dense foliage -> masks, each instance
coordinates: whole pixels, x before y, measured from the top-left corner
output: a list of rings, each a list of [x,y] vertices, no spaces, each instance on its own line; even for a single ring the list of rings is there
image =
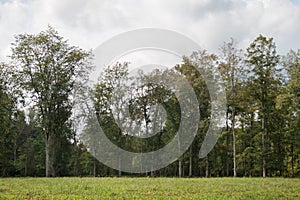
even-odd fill
[[[37,35],[20,34],[12,45],[11,63],[0,63],[0,176],[115,176],[119,175],[142,176],[216,177],[223,176],[273,176],[300,177],[300,50],[296,51],[292,50],[284,56],[277,55],[274,39],[259,35],[245,51],[237,49],[234,39],[223,45],[218,55],[200,49],[188,57],[183,57],[182,63],[166,70],[155,70],[150,73],[138,72],[136,77],[132,77],[129,73],[128,63],[118,63],[108,67],[99,76],[99,82],[92,88],[87,89],[84,84],[92,67],[91,53],[70,45],[51,27]],[[75,111],[81,108],[87,93],[91,95],[98,122],[111,141],[126,150],[134,152],[149,152],[161,148],[173,138],[180,124],[180,105],[172,87],[166,88],[158,81],[171,79],[181,74],[194,89],[199,105],[199,110],[201,114],[195,139],[187,151],[176,161],[164,168],[154,172],[143,174],[134,174],[122,173],[107,167],[99,162],[92,155],[98,154],[96,139],[95,128],[89,112],[85,112],[85,116],[77,116]],[[210,122],[211,108],[211,101],[205,78],[194,68],[198,65],[209,71],[218,69],[223,77],[227,98],[226,123],[214,149],[203,159],[198,158],[199,150]],[[129,102],[129,116],[118,115],[123,108],[125,100]],[[85,123],[84,127],[77,127],[79,119]],[[158,132],[150,137],[134,137],[138,136],[147,136],[151,132]],[[160,124],[161,118],[165,116],[164,123]],[[82,95],[82,98],[75,98],[75,95]],[[84,144],[90,144],[88,149]],[[163,106],[163,111],[159,105]],[[117,125],[122,125],[122,129]]]

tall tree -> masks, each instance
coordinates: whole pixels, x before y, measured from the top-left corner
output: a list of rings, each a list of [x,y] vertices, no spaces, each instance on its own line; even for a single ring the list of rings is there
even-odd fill
[[[189,83],[189,84],[193,86],[199,105],[200,116],[200,120],[198,126],[199,127],[198,132],[195,138],[195,142],[193,144],[190,148],[189,156],[190,156],[189,160],[192,161],[191,156],[194,154],[197,158],[197,151],[195,155],[192,151],[194,145],[196,149],[200,149],[202,142],[209,125],[209,121],[211,112],[211,101],[208,89],[206,82],[207,81],[202,73],[206,73],[208,77],[212,75],[212,71],[217,67],[217,55],[208,53],[206,50],[200,50],[195,52],[189,57],[183,57],[183,65],[178,65],[175,67],[179,72],[185,76]],[[200,166],[200,170],[205,170],[205,175],[210,176],[209,171],[210,173],[209,166],[210,168],[209,161],[209,155],[202,161],[205,161],[205,165],[204,169]],[[201,67],[202,72],[200,73],[197,69]],[[192,163],[191,161],[189,169],[193,168],[191,167]],[[189,175],[192,175],[192,172],[190,170]],[[199,169],[193,170],[198,171]]]
[[[50,25],[47,30],[36,35],[24,34],[17,35],[13,44],[12,51],[12,58],[16,65],[16,74],[21,77],[20,84],[24,90],[31,94],[31,99],[39,109],[40,121],[40,125],[45,135],[46,169],[46,176],[55,176],[55,170],[54,165],[55,159],[55,142],[62,137],[66,137],[66,128],[72,112],[71,99],[72,93],[77,85],[85,78],[90,67],[90,53],[74,46],[70,46]]]
[[[259,112],[259,116],[261,124],[261,128],[262,162],[262,176],[266,178],[266,170],[267,166],[266,159],[267,152],[266,145],[268,142],[268,137],[271,130],[271,111],[274,110],[274,104],[275,94],[274,92],[278,86],[278,81],[276,77],[276,68],[278,64],[279,60],[279,56],[277,55],[276,48],[273,38],[268,38],[260,34],[250,45],[247,49],[247,56],[246,61],[250,68],[249,77],[253,87],[252,94],[248,95],[254,95],[256,99],[260,103]]]
[[[14,95],[10,91],[10,81],[8,74],[8,66],[3,63],[0,63],[0,122],[1,120],[0,127],[0,168],[1,176],[6,176],[11,174],[13,166],[13,142],[12,144],[13,139],[12,130],[11,128],[13,123],[12,120],[15,109],[15,101],[12,95]]]
[[[298,160],[298,168],[300,168],[299,160],[300,150],[300,109],[300,50],[297,51],[291,50],[287,55],[283,57],[282,63],[286,72],[287,77],[285,81],[286,81],[286,85],[284,88],[282,93],[278,96],[277,101],[277,107],[281,112],[284,116],[284,122],[286,122],[285,126],[287,138],[285,149],[287,150],[286,154],[287,162],[287,169],[288,175],[293,177],[297,175],[297,168],[296,164]]]
[[[222,53],[221,58],[221,62],[219,68],[222,74],[225,81],[226,88],[227,94],[227,101],[226,124],[226,135],[227,133],[226,142],[226,152],[227,156],[226,161],[226,173],[228,177],[230,168],[228,156],[229,146],[229,121],[231,121],[232,142],[233,156],[233,174],[235,178],[237,176],[236,151],[236,137],[235,126],[236,122],[237,100],[237,95],[239,84],[241,78],[241,74],[242,50],[236,48],[236,43],[232,38],[230,42],[224,44],[221,48]],[[231,117],[229,120],[229,115],[231,112]]]

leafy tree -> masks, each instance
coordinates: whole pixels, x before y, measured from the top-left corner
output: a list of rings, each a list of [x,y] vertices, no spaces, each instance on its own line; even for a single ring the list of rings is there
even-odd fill
[[[227,94],[227,101],[226,124],[226,155],[227,153],[226,160],[226,173],[229,177],[229,161],[228,157],[229,145],[229,123],[231,122],[232,141],[233,157],[233,176],[236,177],[237,173],[236,154],[237,156],[236,147],[236,131],[235,133],[236,125],[236,115],[238,108],[238,94],[236,94],[240,91],[240,87],[242,68],[242,50],[236,49],[236,43],[232,38],[231,41],[224,44],[221,48],[222,53],[221,58],[221,62],[219,66],[219,69],[221,72],[225,81],[225,83]],[[229,114],[231,114],[231,118],[229,118]]]
[[[284,117],[282,121],[285,122],[284,126],[287,140],[285,144],[286,153],[287,161],[287,170],[289,175],[293,177],[299,174],[299,170],[297,171],[296,163],[299,162],[300,146],[300,103],[300,50],[296,51],[291,50],[287,55],[283,57],[283,65],[287,75],[286,84],[281,93],[277,98],[277,108]],[[298,164],[298,168],[300,167]]]
[[[44,159],[45,161],[44,141],[43,134],[40,128],[38,128],[38,124],[35,117],[35,112],[33,109],[29,109],[28,122],[23,121],[17,122],[21,124],[24,130],[16,130],[19,132],[19,136],[18,141],[19,141],[18,156],[17,163],[18,161],[17,167],[18,173],[22,176],[43,176],[45,170],[45,166]],[[20,125],[16,126],[20,128]],[[21,118],[23,117],[18,117]]]
[[[46,176],[55,176],[55,161],[56,153],[60,154],[63,152],[55,152],[56,148],[55,144],[62,138],[67,138],[69,120],[72,112],[71,97],[76,86],[85,78],[90,67],[89,59],[91,54],[77,47],[70,46],[50,25],[47,30],[36,35],[22,34],[16,36],[12,49],[12,58],[16,65],[16,73],[20,78],[20,85],[26,92],[30,94],[31,100],[38,109],[40,118],[40,126],[45,135],[46,171]]]
[[[10,91],[10,79],[8,79],[8,66],[3,63],[0,63],[0,122],[1,120],[0,127],[0,168],[1,176],[5,176],[9,175],[14,171],[13,166],[13,145],[12,128],[11,130],[12,124],[12,120],[15,109],[15,100]]]
[[[192,156],[198,158],[197,151],[195,155],[192,150],[193,148],[198,150],[201,146],[201,144],[207,131],[210,122],[211,108],[211,101],[209,92],[207,86],[206,82],[210,80],[205,80],[204,76],[196,69],[201,67],[202,72],[206,73],[207,77],[212,76],[212,73],[215,69],[217,65],[217,55],[208,53],[206,50],[200,50],[195,52],[189,57],[183,57],[183,64],[175,67],[180,73],[184,75],[192,87],[193,87],[198,101],[200,113],[200,120],[198,126],[198,132],[196,136],[193,144],[190,148],[189,155],[190,155],[189,160],[192,161]],[[200,171],[205,171],[205,176],[208,177],[210,176],[209,155],[205,159],[205,165],[202,165],[200,168]],[[193,164],[191,161],[190,164],[189,169],[194,168],[190,166]],[[189,175],[192,176],[192,172],[190,169]],[[194,171],[198,171],[199,169],[195,169]]]
[[[273,39],[260,35],[251,43],[244,56],[236,47],[235,41],[231,40],[223,45],[219,56],[200,49],[188,57],[183,57],[182,62],[171,69],[163,70],[155,70],[149,73],[139,71],[135,79],[129,74],[128,63],[120,63],[107,67],[101,75],[98,83],[92,89],[84,86],[89,70],[93,66],[90,62],[91,53],[70,45],[51,27],[37,35],[19,34],[12,45],[12,62],[8,64],[0,63],[0,176],[44,176],[46,170],[46,176],[120,176],[122,172],[109,168],[95,159],[100,153],[109,156],[107,152],[100,152],[98,147],[101,143],[97,133],[99,124],[108,138],[122,149],[138,153],[150,152],[160,149],[171,141],[181,125],[180,123],[185,111],[181,109],[182,103],[187,104],[186,109],[192,113],[194,108],[186,97],[183,103],[178,100],[189,92],[181,83],[182,78],[192,87],[199,104],[200,116],[198,124],[188,124],[199,127],[194,140],[187,152],[168,166],[155,172],[151,171],[151,176],[248,176],[284,176],[295,177],[300,176],[300,87],[300,50],[296,51],[291,50],[280,62]],[[223,76],[227,97],[227,114],[223,132],[213,150],[203,159],[198,160],[198,151],[201,147],[204,137],[211,122],[211,102],[214,97],[210,96],[207,79],[217,76],[214,70],[219,70]],[[177,147],[184,146],[179,134]],[[122,174],[133,176],[148,176],[148,173],[136,175],[129,173]],[[77,112],[83,107],[85,113],[79,116]],[[85,126],[81,127],[82,119],[85,119]],[[171,86],[165,87],[167,81]],[[82,129],[81,136],[77,133]],[[200,73],[196,68],[201,67]],[[217,90],[221,88],[211,88]]]
[[[276,68],[278,64],[279,60],[279,56],[277,55],[276,48],[273,38],[266,38],[265,36],[259,35],[250,45],[247,49],[247,54],[246,63],[250,66],[249,79],[252,84],[252,92],[248,95],[253,95],[255,99],[259,104],[259,118],[261,122],[261,138],[262,150],[261,148],[262,156],[262,171],[263,177],[266,177],[266,171],[267,167],[266,158],[268,149],[266,145],[268,145],[269,135],[272,130],[272,113],[275,109],[274,101],[276,97],[275,91],[280,83],[278,78],[276,76]]]

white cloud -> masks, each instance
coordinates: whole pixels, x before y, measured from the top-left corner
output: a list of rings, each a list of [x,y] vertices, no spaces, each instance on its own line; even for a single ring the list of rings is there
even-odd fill
[[[100,43],[119,33],[137,28],[150,27],[170,29],[185,34],[193,39],[205,48],[211,51],[216,51],[224,41],[228,41],[230,37],[236,38],[243,48],[247,47],[252,40],[260,33],[270,37],[274,37],[280,53],[284,53],[291,48],[295,49],[300,48],[300,4],[295,0],[198,0],[189,0],[185,1],[175,0],[113,0],[115,1],[107,0],[51,0],[53,1],[41,0],[5,1],[0,1],[0,59],[4,60],[9,51],[11,42],[13,42],[13,35],[26,32],[31,33],[37,33],[45,29],[49,23],[56,28],[62,36],[69,40],[71,44],[77,45],[83,48],[88,49],[97,47]]]

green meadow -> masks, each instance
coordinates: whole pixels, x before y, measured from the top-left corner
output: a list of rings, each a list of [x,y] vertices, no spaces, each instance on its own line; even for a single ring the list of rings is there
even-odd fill
[[[122,178],[0,178],[0,199],[300,199],[300,179],[276,178],[184,178],[127,178]]]

